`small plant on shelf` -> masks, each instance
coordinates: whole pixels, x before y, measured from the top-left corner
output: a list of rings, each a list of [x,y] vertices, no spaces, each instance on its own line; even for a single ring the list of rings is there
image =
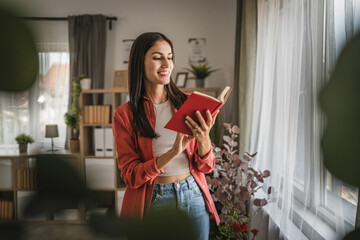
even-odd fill
[[[218,69],[212,69],[212,67],[209,67],[207,62],[204,62],[206,63],[195,65],[196,64],[189,63],[190,68],[184,68],[187,70],[192,73],[195,77],[196,81],[196,86],[199,87],[204,87],[204,79],[209,76],[210,76],[210,74],[216,71],[218,71]]]
[[[27,152],[27,148],[28,144],[30,144],[34,142],[34,139],[29,135],[22,133],[24,134],[20,134],[15,137],[16,142],[19,144],[19,151],[20,153],[24,153]]]
[[[26,144],[30,143],[30,144],[34,142],[34,140],[30,135],[24,134],[20,134],[18,135],[17,135],[15,139],[18,144]]]

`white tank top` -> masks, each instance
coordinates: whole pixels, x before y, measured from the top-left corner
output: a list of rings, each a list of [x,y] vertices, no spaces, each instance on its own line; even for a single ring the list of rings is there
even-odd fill
[[[154,104],[154,108],[156,117],[156,122],[155,131],[160,137],[153,139],[153,149],[154,157],[157,157],[165,153],[170,150],[174,143],[176,138],[176,132],[171,130],[165,129],[164,127],[171,118],[173,116],[173,112],[170,100],[168,100],[163,103],[159,104]],[[158,175],[161,176],[174,176],[184,174],[189,172],[189,161],[187,155],[185,151],[180,154],[163,168],[164,172]]]

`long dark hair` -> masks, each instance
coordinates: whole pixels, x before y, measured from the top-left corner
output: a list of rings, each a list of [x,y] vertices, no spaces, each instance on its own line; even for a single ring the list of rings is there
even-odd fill
[[[164,40],[170,45],[173,56],[173,62],[174,60],[174,54],[172,42],[163,34],[156,32],[149,32],[139,35],[132,45],[129,58],[128,71],[130,105],[134,120],[133,125],[134,131],[139,131],[142,136],[152,138],[158,137],[158,135],[152,127],[147,117],[144,104],[145,86],[144,82],[146,77],[145,72],[145,67],[144,62],[147,51],[158,41]],[[169,84],[165,85],[165,90],[167,93],[168,98],[175,107],[175,108],[179,109],[188,96],[179,90],[171,79],[170,80]]]

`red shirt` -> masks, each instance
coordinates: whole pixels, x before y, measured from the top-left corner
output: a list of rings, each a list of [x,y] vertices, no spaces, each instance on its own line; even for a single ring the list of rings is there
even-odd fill
[[[145,137],[134,131],[132,126],[133,118],[129,103],[124,103],[115,110],[113,118],[113,131],[118,158],[118,165],[123,179],[127,185],[122,205],[121,216],[136,219],[142,219],[144,215],[148,212],[150,208],[155,178],[164,170],[156,168],[156,158],[153,154],[152,139]],[[201,158],[197,153],[197,143],[194,138],[189,144],[186,150],[189,160],[190,171],[202,191],[207,208],[210,214],[210,218],[214,219],[218,225],[220,220],[208,188],[204,173],[208,173],[212,171],[215,164],[215,158],[212,149],[208,154]],[[144,97],[145,110],[151,125],[155,130],[155,114],[153,104],[148,98]],[[173,106],[175,113],[177,111]]]

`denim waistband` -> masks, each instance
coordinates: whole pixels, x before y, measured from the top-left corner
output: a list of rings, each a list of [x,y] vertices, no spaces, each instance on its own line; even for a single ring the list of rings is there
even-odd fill
[[[173,191],[184,188],[191,189],[193,184],[196,184],[196,182],[192,175],[190,175],[190,176],[183,180],[176,182],[165,184],[155,184],[154,189],[154,191],[161,192],[161,193],[165,191]]]

